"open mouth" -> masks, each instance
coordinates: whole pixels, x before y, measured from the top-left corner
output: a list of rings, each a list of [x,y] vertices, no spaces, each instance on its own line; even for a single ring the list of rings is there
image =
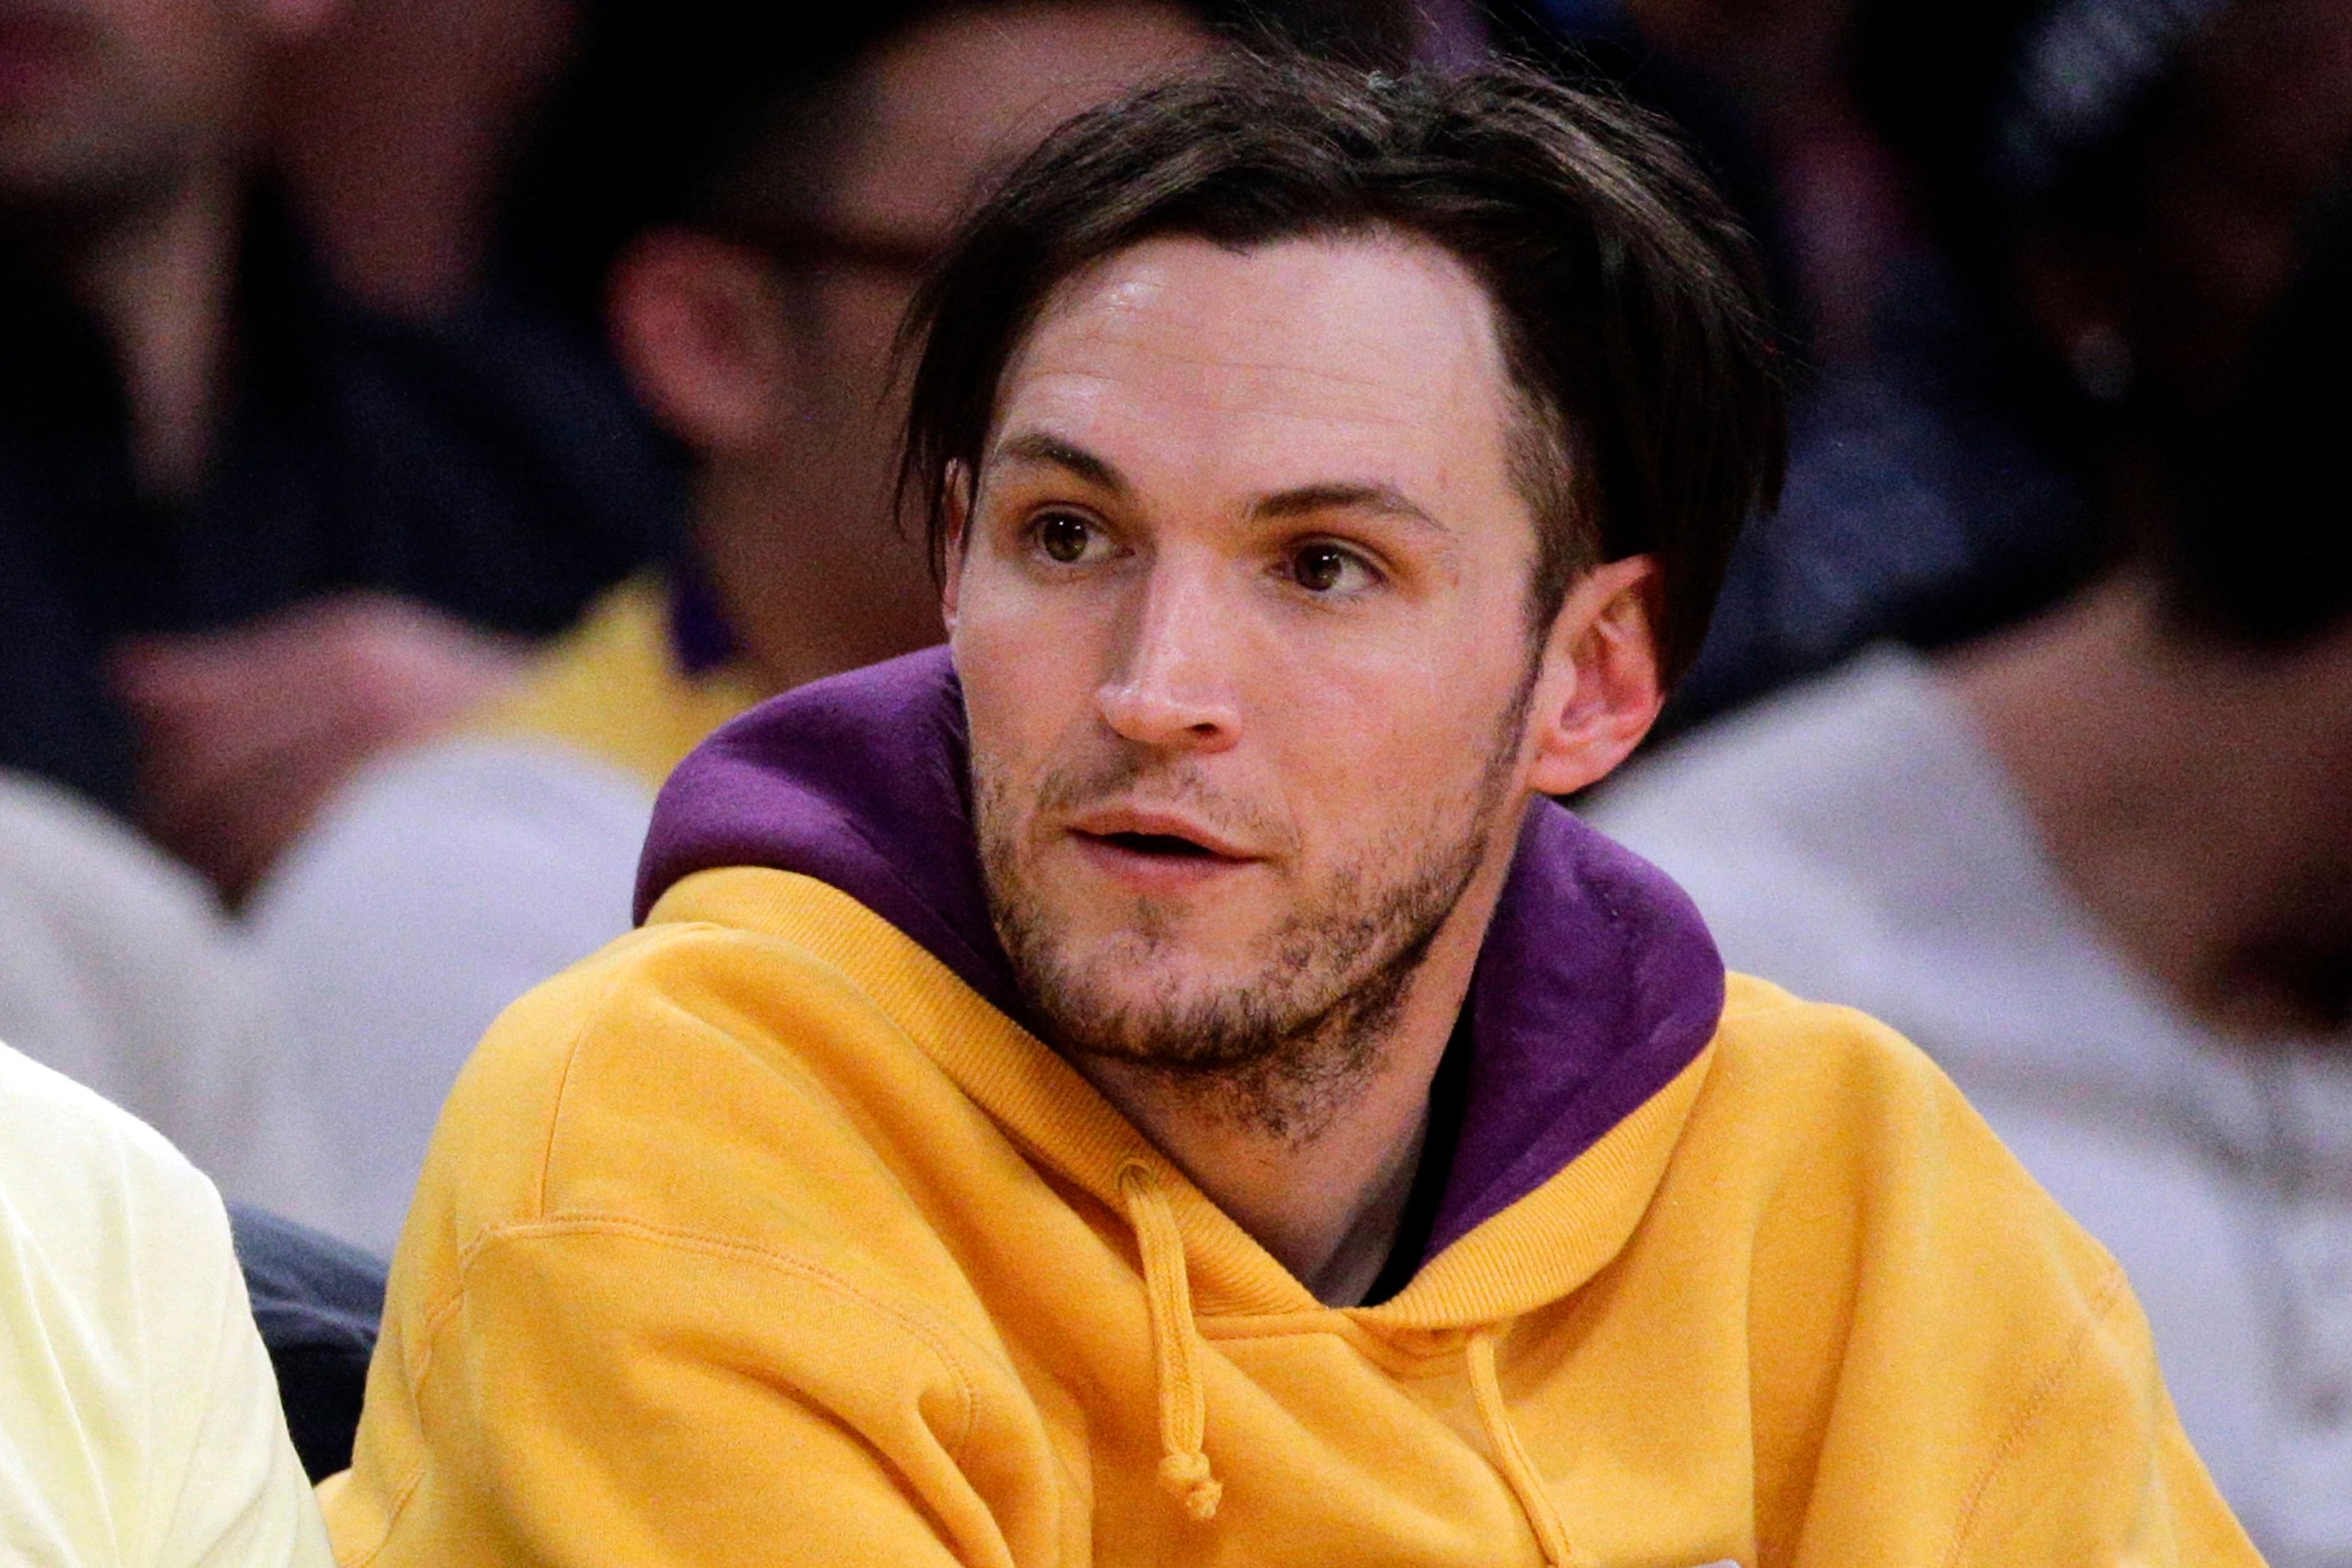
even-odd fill
[[[1196,818],[1188,812],[1123,801],[1097,807],[1063,825],[1074,846],[1092,858],[1097,869],[1116,880],[1164,890],[1189,887],[1256,863],[1261,858],[1252,843],[1228,837],[1216,824]]]
[[[1225,858],[1210,847],[1189,838],[1173,835],[1123,831],[1098,835],[1084,835],[1096,842],[1130,854],[1175,859],[1211,860]]]

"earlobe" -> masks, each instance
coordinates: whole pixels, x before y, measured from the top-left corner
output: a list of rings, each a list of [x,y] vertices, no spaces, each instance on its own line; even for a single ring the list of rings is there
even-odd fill
[[[1531,788],[1549,795],[1571,795],[1608,775],[1633,751],[1654,724],[1664,700],[1655,635],[1660,575],[1652,557],[1637,556],[1605,564],[1577,583],[1554,623],[1538,686]]]
[[[656,230],[636,239],[612,269],[606,300],[611,340],[636,393],[657,421],[690,447],[707,456],[745,452],[767,440],[790,386],[791,353],[773,268],[760,256],[737,245],[681,230]]]

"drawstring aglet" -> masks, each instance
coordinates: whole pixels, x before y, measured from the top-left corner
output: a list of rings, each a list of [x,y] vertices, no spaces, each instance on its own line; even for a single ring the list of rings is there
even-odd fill
[[[1205,1523],[1215,1518],[1222,1498],[1223,1485],[1213,1478],[1208,1458],[1200,1451],[1187,1452],[1169,1452],[1162,1456],[1158,1471],[1162,1489],[1181,1503],[1192,1521]]]

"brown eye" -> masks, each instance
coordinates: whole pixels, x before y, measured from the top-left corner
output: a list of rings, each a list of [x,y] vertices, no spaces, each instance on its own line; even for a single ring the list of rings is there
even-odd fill
[[[1299,550],[1291,560],[1291,574],[1297,584],[1312,593],[1324,594],[1341,586],[1353,560],[1347,552],[1330,544],[1310,544]]]
[[[1049,558],[1060,563],[1076,563],[1085,557],[1092,531],[1089,524],[1082,518],[1071,513],[1056,512],[1040,519],[1034,528],[1038,543]]]

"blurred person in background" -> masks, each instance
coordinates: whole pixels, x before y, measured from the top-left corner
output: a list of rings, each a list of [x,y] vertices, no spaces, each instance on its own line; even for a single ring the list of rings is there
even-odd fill
[[[520,657],[506,637],[560,630],[591,595],[647,558],[666,532],[672,494],[656,450],[623,399],[554,344],[389,323],[338,298],[259,166],[262,79],[272,51],[321,24],[332,0],[0,0],[0,763],[57,780],[137,818],[231,895],[247,887],[325,790],[374,748],[426,732],[510,676]]]
[[[1903,142],[1887,133],[1877,76],[1900,88],[1906,73],[1936,74],[1942,62],[1861,49],[1875,8],[1865,0],[1490,0],[1504,45],[1550,58],[1575,79],[1599,75],[1686,126],[1772,258],[1792,365],[1790,473],[1780,510],[1752,522],[1734,555],[1707,647],[1660,724],[1664,736],[1826,668],[1878,637],[1934,648],[2005,624],[2078,586],[2095,560],[2068,428],[2052,420],[1981,280],[1954,263]]]
[[[1604,795],[1591,817],[1684,881],[1735,962],[1811,994],[1871,1009],[1936,1054],[2049,1189],[2124,1261],[2147,1308],[2183,1422],[2272,1561],[2294,1568],[2352,1562],[2352,540],[2339,467],[2352,417],[2352,11],[2316,0],[2249,0],[2205,8],[2116,3],[2058,6],[2030,34],[1986,147],[1992,178],[2035,215],[2017,277],[2054,356],[2095,400],[2102,518],[2126,561],[2053,614],[1931,660],[1890,649],[1685,742]]]
[[[600,276],[615,348],[645,402],[694,463],[693,547],[673,570],[626,583],[461,735],[388,759],[352,780],[254,899],[250,925],[303,1056],[301,1076],[348,1163],[300,1216],[383,1251],[395,1240],[441,1100],[476,1042],[508,1002],[629,928],[630,889],[656,787],[709,731],[767,695],[938,641],[937,594],[920,545],[893,524],[897,413],[888,371],[898,319],[980,180],[1012,162],[1061,118],[1200,56],[1246,9],[1171,0],[891,0],[820,15],[735,3],[601,10],[534,176],[576,274]],[[1361,6],[1374,49],[1404,13]],[[1328,6],[1289,19],[1308,35],[1343,20]]]
[[[378,310],[427,319],[478,306],[484,295],[511,296],[516,290],[499,249],[500,194],[548,91],[558,82],[591,0],[339,0],[331,21],[281,53],[271,83],[273,157],[324,263],[342,288]]]
[[[159,1131],[233,1199],[267,1207],[299,1206],[327,1174],[326,1152],[299,1097],[265,975],[241,933],[200,879],[115,817],[59,785],[27,775],[0,773],[0,1037],[28,1058],[91,1089]]]
[[[232,1250],[231,1230],[218,1194],[163,1137],[93,1093],[0,1045],[0,1560],[46,1568],[325,1568],[332,1562],[322,1521],[280,1410],[278,1390]]]

